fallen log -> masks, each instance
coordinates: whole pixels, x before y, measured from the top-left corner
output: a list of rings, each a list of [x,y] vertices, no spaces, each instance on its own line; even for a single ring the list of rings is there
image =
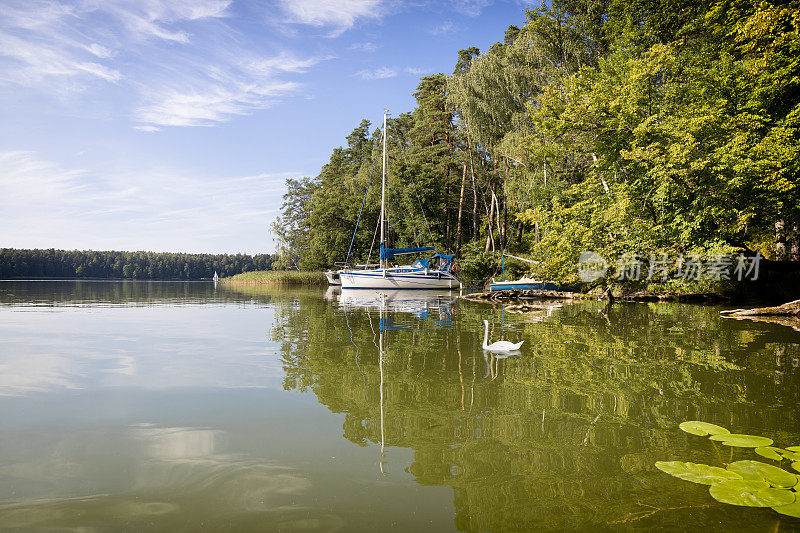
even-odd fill
[[[586,294],[572,292],[538,289],[531,289],[525,290],[512,289],[508,290],[491,291],[462,295],[460,298],[473,301],[492,302],[497,302],[514,301],[529,298],[537,298],[567,300],[596,300],[597,296]]]
[[[738,309],[725,311],[721,311],[722,314],[728,317],[764,316],[789,316],[800,317],[800,300],[795,300],[778,306],[747,309]]]

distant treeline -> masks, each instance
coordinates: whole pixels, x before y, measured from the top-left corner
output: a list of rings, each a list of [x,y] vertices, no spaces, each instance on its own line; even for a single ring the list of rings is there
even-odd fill
[[[250,255],[242,254],[202,254],[108,251],[70,251],[50,249],[17,249],[1,248],[0,253],[0,279],[29,277],[130,279],[180,280],[194,280],[213,277],[215,271],[222,277],[255,270],[270,270],[276,258],[269,254]]]

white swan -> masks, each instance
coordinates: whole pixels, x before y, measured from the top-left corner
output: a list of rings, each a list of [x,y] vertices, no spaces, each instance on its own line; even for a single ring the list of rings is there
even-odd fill
[[[516,351],[518,351],[524,342],[524,340],[516,344],[506,341],[499,341],[495,342],[490,345],[488,344],[488,332],[489,324],[488,320],[482,320],[485,326],[485,330],[482,348],[488,351],[498,353],[506,353]]]

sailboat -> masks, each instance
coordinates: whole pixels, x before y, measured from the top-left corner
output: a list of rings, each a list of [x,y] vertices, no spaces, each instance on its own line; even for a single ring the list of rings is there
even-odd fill
[[[453,272],[454,256],[436,253],[426,259],[420,259],[407,266],[390,266],[388,262],[399,255],[435,251],[434,247],[390,248],[386,245],[386,226],[385,203],[387,156],[387,121],[388,111],[384,111],[383,124],[383,165],[381,196],[380,227],[380,260],[377,268],[366,268],[362,270],[346,269],[338,271],[342,289],[451,289],[460,287],[460,283]]]
[[[341,285],[340,276],[339,271],[330,269],[324,272],[329,285],[332,286],[337,286]]]

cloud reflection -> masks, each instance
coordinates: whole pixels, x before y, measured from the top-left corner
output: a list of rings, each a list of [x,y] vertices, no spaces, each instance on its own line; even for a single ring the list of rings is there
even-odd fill
[[[0,308],[0,396],[25,396],[76,389],[136,388],[163,390],[182,388],[280,388],[283,372],[277,359],[271,356],[278,348],[265,343],[263,331],[270,318],[271,310],[255,313],[250,309],[227,306],[116,308],[87,308],[27,309],[24,313]]]
[[[130,469],[133,477],[130,489],[108,494],[94,494],[78,497],[64,497],[40,498],[0,503],[0,528],[113,528],[113,524],[123,524],[133,529],[156,526],[168,529],[203,527],[231,529],[256,524],[261,528],[283,528],[330,531],[341,527],[342,519],[324,511],[296,505],[298,496],[312,490],[312,482],[308,477],[289,467],[271,464],[241,455],[225,453],[228,441],[226,432],[206,427],[164,427],[145,423],[132,425],[127,433],[135,459]],[[69,457],[62,457],[66,464],[71,464]]]

